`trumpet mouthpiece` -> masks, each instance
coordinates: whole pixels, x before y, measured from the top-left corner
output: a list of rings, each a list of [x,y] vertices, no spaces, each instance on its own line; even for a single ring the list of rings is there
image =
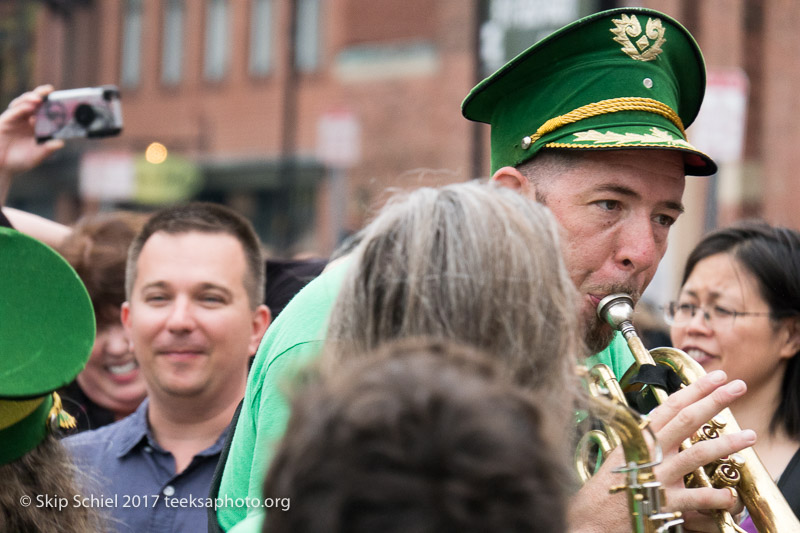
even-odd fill
[[[619,330],[625,322],[631,322],[633,314],[633,300],[628,294],[622,293],[608,295],[598,303],[597,312],[598,317],[611,325],[614,329]]]

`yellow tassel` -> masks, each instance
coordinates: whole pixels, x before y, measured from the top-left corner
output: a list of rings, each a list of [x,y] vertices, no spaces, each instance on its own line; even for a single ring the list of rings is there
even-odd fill
[[[59,395],[55,392],[53,392],[53,405],[50,411],[49,416],[50,426],[52,430],[59,429],[74,429],[77,424],[75,418],[73,417],[63,409],[62,403]]]

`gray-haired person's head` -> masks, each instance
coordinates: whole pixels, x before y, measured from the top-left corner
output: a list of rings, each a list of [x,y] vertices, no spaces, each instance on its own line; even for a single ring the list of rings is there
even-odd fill
[[[577,353],[581,350],[576,294],[560,254],[557,224],[547,208],[515,192],[495,185],[472,182],[436,188],[422,188],[393,197],[363,232],[332,313],[328,335],[329,358],[340,359],[367,352],[392,339],[423,336],[461,341],[507,361],[507,367],[517,380],[535,389],[545,386],[549,391],[559,386],[558,395],[566,401]]]

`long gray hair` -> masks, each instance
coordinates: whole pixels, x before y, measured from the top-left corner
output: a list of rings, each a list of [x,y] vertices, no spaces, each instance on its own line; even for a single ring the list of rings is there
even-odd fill
[[[493,185],[470,182],[435,188],[422,188],[393,197],[364,230],[330,317],[326,355],[330,362],[369,352],[388,340],[420,336],[458,341],[478,348],[506,361],[508,370],[519,383],[537,389],[544,385],[548,391],[558,390],[561,402],[569,403],[574,365],[581,347],[576,293],[563,263],[558,244],[558,226],[548,209],[513,191]]]

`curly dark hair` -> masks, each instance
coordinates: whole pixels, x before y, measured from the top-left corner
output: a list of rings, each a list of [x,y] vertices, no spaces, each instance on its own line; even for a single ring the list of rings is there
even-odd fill
[[[264,485],[264,497],[290,498],[291,510],[269,510],[263,530],[272,533],[363,532],[400,533],[566,531],[565,503],[568,475],[564,464],[546,443],[542,433],[541,416],[528,391],[513,383],[496,361],[448,341],[407,341],[391,344],[370,357],[352,359],[318,380],[308,380],[304,390],[292,403],[292,417]]]

